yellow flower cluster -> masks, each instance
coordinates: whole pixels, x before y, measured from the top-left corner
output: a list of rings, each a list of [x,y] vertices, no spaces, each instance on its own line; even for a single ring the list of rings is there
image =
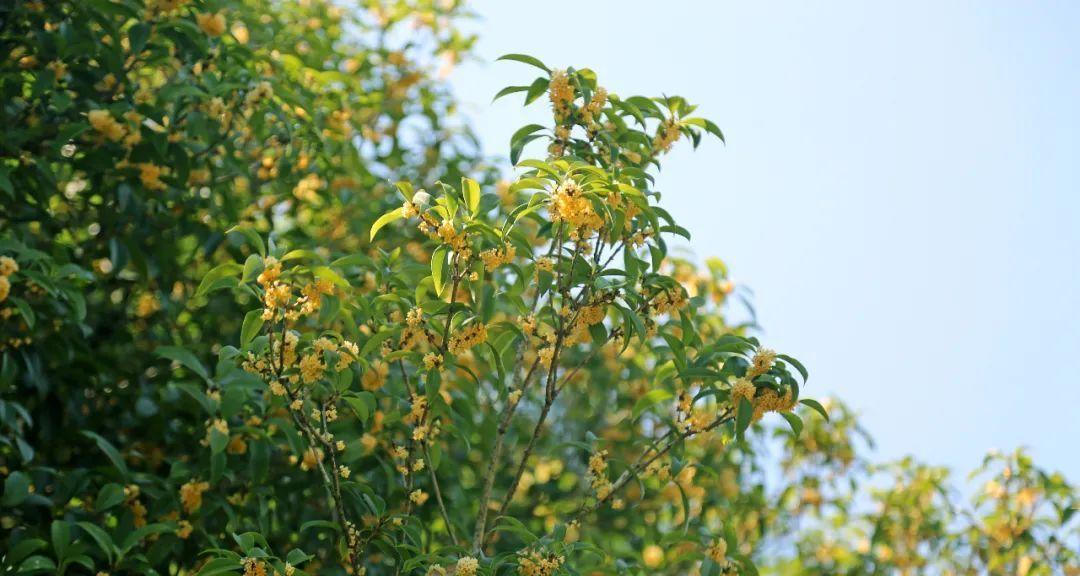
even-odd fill
[[[530,314],[521,318],[520,322],[522,330],[527,336],[531,336],[535,334],[538,326],[537,320],[535,316]]]
[[[261,180],[270,180],[276,178],[280,172],[275,157],[268,155],[261,158],[258,169],[256,173],[257,177]]]
[[[409,327],[417,328],[423,321],[423,311],[421,307],[414,307],[406,314],[406,322]]]
[[[143,292],[135,302],[135,316],[142,318],[148,318],[161,309],[161,304],[156,296],[151,292]]]
[[[666,152],[670,150],[675,142],[678,140],[681,134],[680,127],[674,118],[664,120],[653,140],[653,149],[660,152]]]
[[[378,390],[385,384],[389,371],[389,366],[384,362],[380,360],[374,362],[365,370],[361,380],[362,386],[365,390],[372,391]]]
[[[689,414],[692,408],[693,398],[689,392],[685,390],[680,390],[678,396],[677,404],[676,408],[677,412],[681,417]]]
[[[299,181],[292,191],[294,195],[298,200],[315,204],[319,203],[318,191],[325,187],[326,181],[317,174],[310,173]]]
[[[10,293],[11,283],[9,277],[20,269],[17,262],[12,257],[4,256],[0,258],[0,302],[5,301]]]
[[[196,20],[199,27],[203,32],[212,37],[217,37],[224,33],[226,26],[226,19],[222,13],[219,12],[215,13],[201,13],[196,15]]]
[[[242,559],[242,565],[244,569],[243,576],[267,576],[265,564],[261,561],[255,558],[247,558]]]
[[[282,269],[279,261],[274,256],[269,256],[264,259],[264,268],[257,278],[257,283],[265,288],[277,281],[281,274]]]
[[[0,276],[7,277],[19,271],[20,268],[16,260],[8,256],[0,256]]]
[[[474,322],[452,336],[449,343],[449,350],[455,354],[459,354],[487,340],[487,332],[486,325],[481,322]]]
[[[588,342],[590,339],[589,327],[598,323],[602,322],[606,314],[606,307],[602,304],[591,304],[581,308],[577,316],[569,328],[569,332],[565,338],[565,344],[571,346],[576,344]]]
[[[680,286],[672,289],[663,291],[656,295],[650,303],[650,306],[654,314],[660,315],[679,310],[688,303],[685,291]]]
[[[87,117],[93,129],[106,138],[115,142],[123,139],[126,134],[126,128],[118,122],[112,116],[107,110],[100,109],[88,112]]]
[[[182,506],[187,514],[191,514],[198,510],[202,504],[202,495],[210,488],[209,483],[204,481],[200,482],[193,479],[181,486],[179,493]]]
[[[467,255],[471,253],[468,248],[468,235],[463,231],[457,231],[452,220],[443,220],[436,231],[436,237],[456,252],[465,254]]]
[[[607,458],[608,452],[605,450],[593,453],[590,457],[588,465],[588,474],[590,481],[590,485],[595,492],[598,499],[602,500],[607,498],[611,493],[613,487],[607,476],[608,463]]]
[[[426,397],[414,393],[410,397],[410,412],[404,419],[406,423],[417,423],[422,420],[427,410],[428,402]]]
[[[695,434],[704,431],[713,423],[715,415],[709,411],[704,409],[694,410],[692,393],[682,389],[679,393],[676,411],[676,419],[677,425],[681,432],[685,434]]]
[[[124,487],[124,491],[125,503],[132,512],[134,517],[133,522],[135,527],[140,528],[146,525],[146,520],[147,508],[139,501],[140,491],[139,485],[132,484]]]
[[[439,369],[443,364],[443,356],[430,351],[423,358],[423,364],[427,370]]]
[[[662,463],[657,460],[653,460],[646,468],[645,472],[647,476],[655,476],[662,482],[666,483],[671,477],[671,469],[669,463]]]
[[[787,412],[792,410],[796,404],[792,389],[787,389],[782,395],[767,387],[761,394],[756,396],[756,387],[748,378],[741,378],[732,385],[730,398],[733,408],[737,409],[740,399],[745,398],[750,402],[753,408],[752,421],[756,422],[769,412]]]
[[[292,290],[290,286],[283,283],[277,282],[267,288],[264,297],[264,310],[262,316],[264,320],[268,320],[273,319],[275,311],[285,309],[290,301],[292,296]]]
[[[591,100],[582,109],[582,116],[585,123],[592,123],[600,113],[607,100],[607,90],[599,86],[592,96]]]
[[[479,254],[487,271],[490,272],[503,265],[511,262],[515,256],[516,252],[516,248],[512,245],[504,245],[504,246],[483,251]]]
[[[323,295],[333,295],[335,291],[335,287],[330,280],[323,278],[317,278],[314,282],[304,286],[301,291],[302,297],[298,302],[300,305],[299,314],[304,315],[309,315],[318,311],[321,305]]]
[[[572,238],[586,237],[603,226],[604,222],[594,209],[592,204],[575,181],[568,178],[557,187],[551,199],[549,209],[551,213],[552,220],[556,222],[565,222],[574,229],[571,234]]]
[[[754,411],[752,420],[756,422],[762,418],[766,412],[789,412],[794,409],[796,403],[794,397],[793,391],[789,389],[782,395],[771,389],[766,389],[754,400]]]
[[[544,554],[537,550],[533,550],[525,554],[520,555],[518,561],[518,572],[519,576],[552,576],[557,573],[565,561],[564,557],[551,553]]]
[[[314,342],[314,347],[320,352],[336,352],[338,355],[338,361],[334,369],[339,372],[347,368],[358,359],[359,353],[359,348],[357,344],[348,340],[344,340],[339,344],[323,336]]]
[[[759,348],[756,352],[752,359],[752,365],[748,371],[747,377],[752,378],[767,373],[773,367],[777,355],[775,351],[764,348]]]
[[[409,498],[412,503],[418,506],[422,506],[428,499],[429,495],[422,490],[418,489],[410,493]]]
[[[400,445],[398,446],[393,446],[390,451],[392,457],[396,463],[396,468],[399,473],[403,475],[407,475],[409,470],[408,464],[409,452],[405,447]]]
[[[463,557],[458,560],[455,567],[455,576],[476,576],[479,566],[478,559],[471,557]]]
[[[152,0],[147,3],[147,15],[148,19],[158,14],[168,14],[177,11],[187,3],[187,0]]]
[[[160,178],[169,174],[171,170],[167,167],[163,167],[152,163],[144,162],[137,165],[139,172],[139,178],[144,187],[150,190],[158,191],[166,189],[166,185]]]
[[[313,469],[321,462],[325,460],[325,452],[320,448],[310,448],[304,452],[302,460],[298,460],[295,455],[290,456],[290,462],[293,464],[299,464],[300,469],[304,471],[309,471]]]
[[[311,353],[303,356],[300,361],[299,367],[302,381],[306,384],[313,384],[322,378],[325,372],[326,366],[320,357],[317,353]]]
[[[730,396],[732,406],[737,409],[740,399],[744,398],[753,405],[756,390],[756,386],[749,380],[745,378],[741,378],[732,385]]]
[[[561,70],[555,70],[552,73],[549,85],[549,96],[554,112],[556,119],[561,120],[565,119],[569,114],[570,110],[570,106],[574,98],[574,90],[565,71]]]
[[[253,112],[252,108],[263,101],[272,97],[274,93],[271,84],[266,81],[261,82],[246,95],[245,100],[245,115],[249,115]]]
[[[585,324],[591,326],[602,322],[606,315],[606,307],[602,304],[591,304],[582,308],[580,312],[579,320]]]
[[[706,554],[712,561],[718,564],[722,564],[726,560],[727,546],[727,542],[723,539],[718,538],[713,541],[707,549]]]

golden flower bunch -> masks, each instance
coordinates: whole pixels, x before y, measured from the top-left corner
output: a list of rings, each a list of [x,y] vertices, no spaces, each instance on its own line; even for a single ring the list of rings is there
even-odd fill
[[[14,274],[19,271],[19,266],[16,260],[8,256],[0,256],[0,302],[5,301],[8,297],[11,287],[10,277]]]
[[[591,200],[585,196],[580,186],[572,179],[568,178],[557,187],[552,195],[550,207],[552,220],[556,222],[566,222],[571,228],[571,238],[588,238],[604,225],[604,221],[595,211]]]

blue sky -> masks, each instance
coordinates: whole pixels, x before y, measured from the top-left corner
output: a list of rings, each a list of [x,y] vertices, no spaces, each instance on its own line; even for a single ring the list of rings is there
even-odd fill
[[[657,182],[669,209],[694,235],[690,246],[699,257],[720,256],[730,265],[735,281],[752,288],[765,343],[801,358],[811,371],[808,396],[838,395],[854,406],[878,442],[878,459],[914,454],[928,462],[970,470],[988,449],[1028,446],[1040,463],[1080,481],[1080,379],[1076,365],[1080,351],[1080,10],[1078,2],[692,2],[576,1],[516,2],[477,0],[480,62],[461,66],[452,79],[489,153],[505,156],[512,131],[547,114],[542,102],[522,112],[518,98],[490,99],[502,86],[529,82],[536,69],[494,59],[509,51],[535,55],[553,67],[591,67],[610,91],[623,95],[677,94],[687,97],[726,132],[727,146],[710,139],[696,153],[684,146],[669,157]]]

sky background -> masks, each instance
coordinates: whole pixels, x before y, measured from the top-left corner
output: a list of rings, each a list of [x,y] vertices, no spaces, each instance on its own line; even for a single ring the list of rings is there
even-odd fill
[[[971,470],[987,450],[1028,446],[1039,463],[1080,480],[1080,198],[1080,2],[696,2],[574,1],[517,2],[476,0],[479,63],[463,64],[452,80],[489,153],[506,157],[510,134],[521,125],[550,117],[544,98],[523,112],[519,95],[490,102],[505,85],[529,83],[539,71],[519,63],[494,61],[501,53],[529,53],[553,67],[590,67],[598,73],[600,83],[619,95],[682,94],[725,131],[727,146],[709,138],[695,153],[686,142],[667,158],[657,184],[671,213],[694,235],[690,246],[698,257],[719,256],[729,264],[734,281],[752,287],[764,343],[803,360],[811,374],[806,396],[839,396],[854,407],[878,443],[878,460],[913,454],[930,463]]]

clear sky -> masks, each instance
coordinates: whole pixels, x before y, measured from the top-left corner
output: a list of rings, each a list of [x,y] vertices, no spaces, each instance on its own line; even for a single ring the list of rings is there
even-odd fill
[[[708,139],[696,153],[685,146],[668,158],[658,184],[669,209],[693,234],[692,248],[699,257],[718,255],[729,263],[735,280],[752,288],[765,343],[802,359],[812,373],[807,396],[838,395],[854,406],[879,444],[877,459],[913,454],[928,462],[970,470],[988,449],[1028,445],[1038,462],[1080,481],[1080,83],[1080,2],[887,2],[543,1],[477,0],[478,55],[486,62],[464,65],[452,78],[490,154],[506,155],[511,132],[547,115],[543,100],[524,113],[516,96],[489,103],[500,87],[530,82],[536,69],[494,59],[507,52],[532,53],[553,67],[591,67],[614,94],[685,95],[724,130],[728,144]]]

